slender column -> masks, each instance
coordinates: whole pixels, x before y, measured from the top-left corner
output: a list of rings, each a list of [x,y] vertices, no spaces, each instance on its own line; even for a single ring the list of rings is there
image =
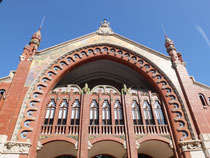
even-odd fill
[[[136,142],[135,137],[134,128],[132,116],[131,100],[129,94],[122,94],[122,99],[124,115],[125,127],[126,134],[126,138],[127,152],[128,158],[138,158],[136,146]]]
[[[72,104],[74,100],[73,97],[73,90],[71,90],[67,100],[68,106],[67,120],[66,125],[67,131],[66,129],[68,135],[70,132],[71,120],[72,108]]]
[[[102,134],[102,106],[103,102],[102,98],[101,91],[99,91],[98,100],[98,108],[99,112],[98,110],[99,125],[99,134]]]
[[[155,113],[154,99],[152,97],[151,91],[149,91],[149,95],[150,105],[152,111],[153,119],[154,119],[157,131],[158,135],[160,133],[159,130],[158,126],[159,128],[159,126]]]
[[[56,133],[57,135],[56,131],[57,133],[58,129],[57,130],[57,132],[55,127],[56,126],[58,121],[58,117],[59,113],[61,100],[60,101],[61,97],[61,93],[60,89],[58,95],[56,99],[56,104],[54,117],[53,124],[53,128],[52,133]]]
[[[90,108],[89,107],[91,103],[92,98],[91,100],[90,94],[82,94],[81,101],[81,107],[80,124],[80,129],[79,127],[80,131],[79,134],[78,149],[77,158],[87,158],[88,156],[88,134],[89,118],[89,112]]]
[[[143,100],[141,99],[141,95],[139,90],[138,92],[139,106],[140,106],[139,109],[140,107],[141,118],[142,116],[142,121],[144,129],[144,133],[147,134],[146,125],[144,113],[143,106]]]
[[[111,115],[111,120],[112,130],[112,134],[116,134],[115,132],[115,128],[114,130],[115,126],[115,121],[114,108],[114,103],[115,105],[113,94],[111,90],[110,97],[110,101]]]

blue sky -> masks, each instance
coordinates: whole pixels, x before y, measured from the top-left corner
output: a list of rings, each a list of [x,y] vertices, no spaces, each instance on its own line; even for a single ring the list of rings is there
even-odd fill
[[[4,0],[0,5],[0,51],[1,55],[0,60],[0,77],[7,76],[11,70],[16,70],[19,62],[19,58],[25,45],[29,43],[31,37],[38,29],[43,17],[46,16],[42,31],[42,41],[39,50],[55,45],[92,32],[96,31],[101,21],[105,18],[108,20],[113,31],[121,35],[162,53],[167,55],[164,45],[164,34],[160,24],[163,24],[167,34],[174,42],[178,51],[180,51],[186,64],[190,76],[194,76],[195,80],[210,86],[210,0],[149,0],[145,1],[137,0],[108,0],[104,1],[100,0],[35,0],[37,1],[28,0],[12,1]]]

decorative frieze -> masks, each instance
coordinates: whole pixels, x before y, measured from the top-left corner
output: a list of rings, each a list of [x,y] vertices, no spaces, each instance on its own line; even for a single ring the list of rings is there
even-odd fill
[[[31,146],[31,143],[27,142],[17,142],[11,141],[7,141],[5,142],[1,142],[1,144],[0,153],[7,154],[16,154],[21,153],[28,154],[29,150]]]
[[[180,146],[182,149],[182,151],[195,151],[202,150],[201,141],[199,140],[185,140],[187,141],[182,141],[180,142]]]

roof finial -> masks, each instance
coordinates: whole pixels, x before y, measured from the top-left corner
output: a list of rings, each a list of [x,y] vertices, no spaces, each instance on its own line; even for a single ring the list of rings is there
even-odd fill
[[[106,19],[104,19],[103,22],[100,22],[100,26],[96,32],[97,34],[102,35],[112,35],[113,33],[112,29],[109,27],[110,23],[106,21],[108,20]]]
[[[41,30],[43,24],[45,19],[45,16],[44,16],[40,25],[39,30]]]
[[[163,32],[165,37],[167,37],[167,35],[163,24],[161,23],[162,30]]]

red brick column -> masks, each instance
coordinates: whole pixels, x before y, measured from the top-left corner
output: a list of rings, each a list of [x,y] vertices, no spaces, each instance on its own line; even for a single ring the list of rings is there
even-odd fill
[[[17,119],[19,115],[19,112],[27,90],[28,90],[28,87],[24,87],[25,81],[26,79],[30,68],[31,62],[29,59],[32,55],[33,56],[36,50],[35,48],[34,50],[34,44],[29,45],[31,46],[26,46],[24,49],[22,56],[23,57],[24,57],[20,62],[18,66],[17,70],[14,76],[11,84],[9,89],[7,93],[7,96],[0,112],[0,134],[7,134],[8,136],[8,140],[10,140],[16,124]]]
[[[136,146],[136,141],[135,136],[136,138],[134,131],[133,119],[132,114],[132,110],[131,103],[132,101],[129,95],[130,94],[122,94],[122,100],[123,106],[124,118],[125,126],[126,140],[127,154],[128,156],[126,157],[131,158],[138,158],[138,156]]]
[[[77,158],[87,158],[88,156],[88,128],[90,120],[89,117],[90,110],[89,106],[90,106],[92,100],[90,96],[90,94],[82,94],[81,102],[81,106],[80,121],[79,132],[78,149]]]

